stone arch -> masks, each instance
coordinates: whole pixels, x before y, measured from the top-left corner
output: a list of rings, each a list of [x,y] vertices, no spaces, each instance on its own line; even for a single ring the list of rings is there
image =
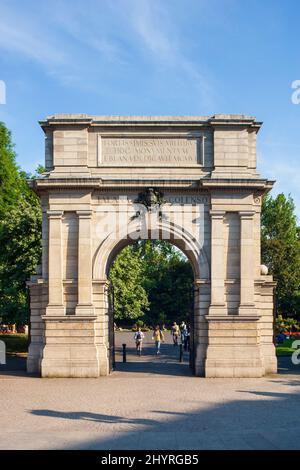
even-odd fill
[[[149,238],[169,240],[187,255],[194,269],[195,329],[195,374],[210,377],[258,377],[277,370],[273,339],[273,290],[275,285],[271,276],[261,270],[259,231],[262,195],[271,189],[273,183],[259,176],[256,170],[255,150],[257,133],[261,124],[249,115],[215,115],[207,117],[125,116],[96,116],[59,114],[40,121],[46,137],[46,173],[30,183],[42,200],[43,214],[43,247],[42,268],[29,282],[32,310],[31,342],[27,364],[29,372],[37,372],[46,377],[96,377],[108,374],[108,302],[110,285],[107,281],[108,268],[118,252],[135,239],[149,239],[148,228],[158,232]],[[98,227],[105,228],[105,216],[121,206],[122,216],[116,218],[117,236],[113,233],[97,233]],[[78,343],[73,337],[77,329]]]
[[[176,224],[166,224],[162,222],[157,222],[156,229],[159,235],[156,239],[166,240],[181,250],[187,257],[191,263],[195,279],[204,279],[208,280],[210,275],[209,270],[209,264],[205,250],[193,236],[193,235],[183,228]],[[125,247],[140,239],[148,239],[148,237],[140,237],[140,222],[132,222],[134,223],[125,224],[119,232],[118,238],[112,231],[99,246],[96,251],[93,260],[93,280],[106,279],[108,274],[109,269],[113,261],[119,252]]]
[[[191,264],[194,276],[194,305],[193,314],[191,320],[192,335],[190,364],[194,372],[198,375],[203,375],[203,366],[206,349],[204,342],[201,348],[197,347],[198,335],[198,331],[202,330],[202,340],[204,340],[206,333],[206,329],[200,316],[201,304],[201,297],[199,291],[199,283],[203,283],[205,288],[209,285],[210,273],[209,264],[206,252],[197,239],[187,230],[177,224],[156,220],[155,226],[156,236],[151,239],[166,240],[181,250],[186,256]],[[94,255],[92,268],[94,289],[97,291],[97,285],[101,285],[101,299],[99,307],[105,314],[106,324],[105,331],[107,332],[105,338],[106,344],[102,345],[101,362],[101,374],[105,375],[112,370],[114,361],[114,336],[113,317],[111,314],[109,297],[110,283],[108,283],[108,278],[109,270],[114,260],[122,249],[140,239],[147,239],[151,238],[151,233],[147,232],[141,237],[141,220],[133,220],[128,223],[123,225],[119,231],[118,236],[112,231],[99,245]]]

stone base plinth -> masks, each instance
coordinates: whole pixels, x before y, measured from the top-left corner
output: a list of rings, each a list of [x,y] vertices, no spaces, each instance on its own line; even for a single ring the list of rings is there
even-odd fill
[[[99,377],[100,371],[97,347],[95,343],[95,316],[80,316],[73,315],[57,317],[45,315],[43,319],[45,323],[45,345],[43,351],[41,363],[41,377]]]
[[[261,349],[263,356],[263,362],[265,371],[265,375],[270,374],[276,374],[277,372],[278,366],[276,354],[276,350],[274,344],[263,344],[261,345]]]
[[[101,345],[97,345],[97,347],[99,366],[100,376],[105,376],[109,375],[111,371],[110,370],[109,362],[108,358],[109,354],[107,347],[103,344],[99,344]]]
[[[77,305],[75,311],[76,316],[93,316],[95,315],[95,311],[93,305],[89,304],[79,304],[81,305]]]
[[[32,341],[29,347],[27,361],[27,372],[30,373],[35,374],[39,374],[41,370],[41,364],[42,356],[44,345],[43,343],[34,343]]]
[[[261,352],[258,324],[259,316],[243,316],[235,315],[213,316],[207,315],[208,327],[208,344],[205,363],[205,377],[237,377],[241,378],[246,377],[262,377],[265,373],[264,361]]]
[[[92,378],[99,377],[99,364],[97,358],[93,360],[75,359],[57,359],[43,358],[41,365],[41,376],[51,378]],[[64,355],[71,352],[69,348],[65,348],[60,352]],[[93,351],[94,354],[89,354],[95,357],[97,351]],[[51,354],[51,350],[47,350],[47,354]]]
[[[263,377],[265,374],[264,368],[261,359],[255,359],[251,361],[247,359],[242,360],[233,358],[226,359],[221,359],[217,360],[209,359],[206,360],[205,371],[205,377],[210,378],[254,378]]]
[[[206,341],[206,338],[204,336],[200,338],[203,342],[203,344],[196,344],[195,347],[195,355],[194,370],[195,376],[202,377],[206,376],[205,375],[205,361],[207,348],[207,344],[203,341]]]

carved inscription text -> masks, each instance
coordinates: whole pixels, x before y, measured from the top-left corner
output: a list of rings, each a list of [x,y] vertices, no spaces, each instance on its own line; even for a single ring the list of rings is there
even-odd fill
[[[157,164],[194,164],[201,163],[201,159],[202,137],[176,137],[172,138],[154,137],[139,138],[125,137],[104,137],[99,136],[98,147],[98,158],[99,164],[110,164],[114,165],[121,164],[140,164],[144,165]]]

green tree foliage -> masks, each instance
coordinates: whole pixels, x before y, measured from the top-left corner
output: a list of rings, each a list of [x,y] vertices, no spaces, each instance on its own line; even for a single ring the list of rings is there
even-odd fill
[[[1,121],[0,124],[0,221],[6,215],[10,208],[14,206],[17,202],[20,194],[20,184],[21,182],[18,168],[15,161],[16,156],[14,151],[14,147],[11,140],[11,133]]]
[[[128,319],[137,319],[143,316],[149,305],[146,292],[141,283],[143,272],[143,265],[138,252],[133,251],[131,247],[128,246],[122,250],[121,254],[116,259],[110,271],[110,280],[112,281],[114,288],[114,311],[115,319],[119,320]]]
[[[124,249],[118,256],[110,272],[110,277],[115,287],[115,308],[116,318],[142,318],[149,326],[158,323],[170,323],[174,321],[184,320],[188,321],[193,310],[193,272],[190,264],[182,254],[169,243],[162,241],[141,241]],[[138,316],[132,316],[126,305],[127,299],[131,294],[131,290],[140,296],[147,299],[147,307],[142,309]],[[138,277],[134,267],[128,263],[131,257],[138,266]],[[118,284],[120,277],[124,280],[124,289],[122,294]],[[129,290],[127,287],[130,279],[132,283]],[[117,313],[122,310],[122,317]]]
[[[261,223],[262,222],[261,234],[262,236],[262,260],[269,268],[270,272],[274,277],[277,282],[277,297],[278,311],[286,316],[291,315],[295,316],[300,314],[300,233],[295,212],[295,206],[291,197],[286,198],[283,194],[279,194],[275,199],[268,195],[263,200]]]
[[[174,321],[189,320],[193,310],[193,274],[190,262],[184,257],[182,253],[171,244],[165,241],[152,241],[149,240],[140,242],[139,247],[144,266],[144,273],[143,284],[148,296],[150,306],[145,316],[146,322],[151,324],[160,323],[170,323]]]
[[[0,316],[4,322],[23,324],[28,322],[29,306],[26,282],[35,271],[41,255],[41,213],[39,199],[29,188],[27,182],[27,175],[18,169],[9,131],[5,128],[4,124],[0,123],[0,133],[1,137],[0,148],[1,167],[0,208]]]

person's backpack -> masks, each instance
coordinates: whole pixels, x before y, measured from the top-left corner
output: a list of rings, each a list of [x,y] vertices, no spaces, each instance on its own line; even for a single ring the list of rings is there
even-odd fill
[[[136,337],[137,340],[141,340],[142,336],[141,337],[141,332],[137,332]]]

